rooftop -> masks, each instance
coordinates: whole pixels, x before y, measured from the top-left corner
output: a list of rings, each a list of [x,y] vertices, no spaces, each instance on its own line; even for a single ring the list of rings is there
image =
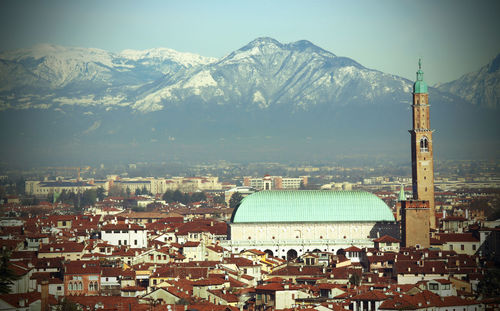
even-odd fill
[[[370,193],[362,191],[329,191],[307,190],[300,190],[296,191],[263,191],[255,193],[244,198],[239,206],[233,213],[231,223],[266,223],[301,222],[342,222],[365,221],[394,221],[394,217],[388,206],[378,197]]]

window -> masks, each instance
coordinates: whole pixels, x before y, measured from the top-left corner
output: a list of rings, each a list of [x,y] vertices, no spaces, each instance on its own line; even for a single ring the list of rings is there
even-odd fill
[[[449,245],[449,250],[453,250],[453,245]]]
[[[423,137],[420,141],[420,151],[423,152],[428,152],[429,150],[429,143],[427,137]]]
[[[461,246],[461,250],[464,250],[465,248],[463,244]]]
[[[477,246],[475,245],[477,244],[473,244],[472,247],[472,248],[475,252]]]
[[[138,243],[138,241],[136,240],[134,240],[134,245],[137,245]]]
[[[57,286],[57,290],[59,291],[63,288],[61,286]]]
[[[429,286],[429,290],[438,290],[438,284],[436,284],[430,283]]]
[[[68,290],[72,291],[73,289],[73,283],[70,282],[68,285]]]

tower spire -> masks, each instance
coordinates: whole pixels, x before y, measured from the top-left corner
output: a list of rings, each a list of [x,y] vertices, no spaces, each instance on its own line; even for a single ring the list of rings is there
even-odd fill
[[[406,199],[406,195],[404,191],[404,184],[401,184],[400,189],[400,191],[398,197],[398,201],[405,201]]]
[[[427,93],[427,84],[424,82],[423,77],[424,72],[422,70],[422,62],[421,58],[419,58],[418,65],[419,68],[417,72],[416,73],[417,79],[413,86],[413,92],[416,93]]]

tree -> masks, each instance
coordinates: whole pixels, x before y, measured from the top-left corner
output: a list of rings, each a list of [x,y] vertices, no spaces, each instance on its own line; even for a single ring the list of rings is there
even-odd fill
[[[109,190],[108,192],[109,196],[118,196],[123,197],[125,194],[120,186],[116,185],[112,185]]]
[[[76,311],[80,310],[79,305],[73,302],[73,301],[66,299],[68,298],[63,298],[59,305],[57,306],[57,310],[60,311]]]
[[[7,250],[3,250],[1,251],[0,264],[0,293],[4,294],[10,292],[11,288],[10,286],[14,283],[12,282],[19,279],[19,277],[9,268],[10,254]]]
[[[213,203],[216,204],[225,204],[225,198],[223,193],[220,193],[222,194],[216,195],[213,197]]]
[[[184,194],[179,190],[178,189],[174,191],[173,194],[172,198],[174,202],[179,202],[184,203],[186,201],[185,198]]]
[[[138,188],[136,188],[135,193],[136,197],[137,196],[141,195],[141,190]]]
[[[206,200],[206,196],[204,192],[194,192],[191,196],[190,202],[197,202],[204,201]]]
[[[46,200],[51,203],[53,202],[54,198],[54,194],[51,192],[47,194]]]
[[[146,186],[142,186],[144,187],[142,188],[140,194],[144,195],[148,195],[151,193],[147,190]]]
[[[97,188],[96,192],[98,200],[101,201],[105,198],[105,191],[103,187],[98,187],[100,188]]]
[[[237,208],[240,204],[243,197],[239,192],[234,192],[236,193],[233,193],[230,199],[229,203],[229,207],[232,208]]]
[[[353,273],[349,278],[349,283],[355,286],[359,286],[361,282],[361,278],[359,274],[355,273]]]
[[[164,194],[162,198],[164,200],[169,203],[172,202],[173,202],[173,191],[171,190],[167,190]]]
[[[176,303],[176,304],[181,305],[188,305],[190,304],[189,300],[188,300],[184,298],[180,298]]]
[[[96,189],[88,189],[84,191],[82,195],[81,202],[82,206],[87,206],[95,204],[97,197],[97,193]]]
[[[500,269],[496,268],[488,271],[478,285],[478,290],[479,294],[481,294],[483,298],[491,298],[500,297]]]

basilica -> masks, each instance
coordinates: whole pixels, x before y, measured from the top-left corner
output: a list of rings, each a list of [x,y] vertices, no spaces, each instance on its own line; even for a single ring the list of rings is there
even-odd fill
[[[233,252],[237,252],[247,249],[257,249],[282,258],[290,259],[312,251],[325,251],[334,253],[354,245],[358,247],[373,247],[373,239],[389,233],[397,234],[398,228],[391,210],[383,201],[373,194],[362,191],[332,191],[298,190],[296,191],[263,191],[255,193],[243,199],[240,205],[233,214],[230,225],[230,240],[226,247],[230,247]]]

